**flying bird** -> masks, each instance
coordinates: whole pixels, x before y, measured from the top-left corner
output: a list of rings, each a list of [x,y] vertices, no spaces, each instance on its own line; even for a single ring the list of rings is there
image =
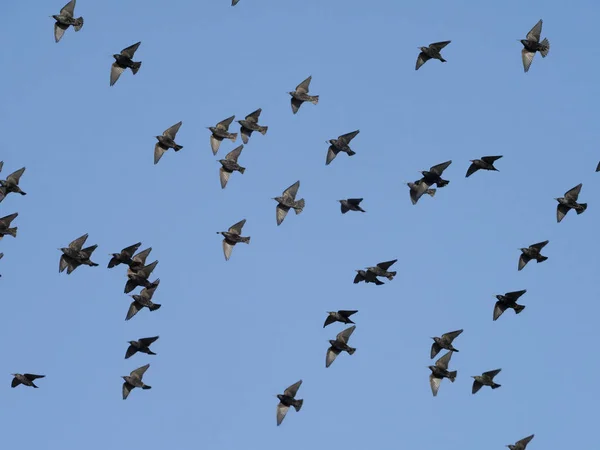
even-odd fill
[[[539,263],[544,261],[548,259],[547,257],[541,255],[541,250],[550,242],[547,240],[545,241],[530,245],[528,248],[522,248],[519,250],[523,253],[520,256],[518,266],[519,271],[523,269],[531,259],[535,259]]]
[[[563,219],[570,209],[574,209],[578,215],[584,212],[587,208],[587,203],[578,203],[577,200],[582,187],[582,182],[576,186],[565,193],[564,197],[556,198],[554,199],[559,203],[557,206],[557,222],[560,223]]]
[[[174,140],[178,131],[182,124],[182,121],[180,121],[163,132],[162,136],[155,136],[158,141],[155,145],[154,152],[154,164],[157,164],[164,154],[169,148],[173,148],[176,153],[183,148],[183,146],[176,144]]]
[[[146,385],[142,380],[144,374],[148,368],[149,368],[150,364],[146,364],[146,365],[138,368],[132,371],[129,376],[121,376],[124,380],[122,390],[123,400],[127,399],[128,396],[132,389],[136,388],[141,388],[145,390],[151,389],[151,386]]]
[[[22,191],[18,184],[21,177],[25,171],[25,167],[24,167],[12,173],[4,180],[0,180],[0,202],[10,193],[18,193],[22,195],[26,195],[26,192]]]
[[[440,52],[444,47],[448,45],[452,41],[444,41],[442,42],[433,43],[426,47],[418,47],[421,51],[418,56],[415,69],[418,70],[426,62],[431,59],[437,59],[443,62],[447,62],[442,56]]]
[[[357,326],[353,325],[337,334],[336,339],[334,340],[329,340],[330,346],[327,351],[326,356],[326,368],[328,368],[342,351],[344,351],[351,355],[355,354],[356,348],[349,347],[348,342],[350,337],[354,331]]]
[[[224,232],[218,232],[216,233],[225,236],[222,242],[224,255],[226,260],[229,260],[233,248],[237,243],[242,242],[248,244],[250,243],[250,237],[242,237],[241,235],[243,226],[246,222],[246,218],[231,226],[228,231]]]
[[[494,167],[493,163],[497,160],[503,157],[502,155],[498,156],[485,156],[480,159],[470,160],[472,164],[470,166],[465,176],[468,177],[474,173],[479,170],[497,171],[499,170]]]
[[[296,87],[295,91],[291,92],[288,92],[291,97],[291,105],[293,114],[296,114],[303,103],[307,101],[315,105],[318,104],[319,96],[317,95],[314,96],[308,95],[310,83],[312,79],[312,76],[309,76]]]
[[[113,86],[126,68],[130,68],[134,75],[137,73],[141,66],[142,62],[136,62],[132,60],[136,51],[141,43],[141,41],[121,50],[120,54],[114,54],[113,57],[115,60],[111,67],[110,80],[110,86]]]
[[[501,372],[501,368],[496,370],[488,371],[483,373],[479,376],[472,376],[474,380],[472,388],[472,394],[476,393],[480,390],[482,386],[490,386],[493,390],[498,388],[502,386],[494,382],[493,380],[496,375]]]
[[[507,445],[507,447],[511,450],[525,450],[527,446],[528,443],[534,438],[534,434],[531,435],[522,439],[518,441],[513,445]]]
[[[445,349],[454,352],[458,352],[459,350],[453,347],[452,343],[454,339],[460,335],[464,331],[461,329],[456,331],[450,332],[444,334],[440,337],[431,337],[434,341],[431,348],[430,357],[432,359],[442,350],[440,349]]]
[[[427,194],[434,198],[435,192],[436,194],[436,189],[427,188],[423,189],[421,188],[422,180],[416,180],[418,181],[406,183],[409,188],[409,192],[411,201],[414,206],[423,194]]]
[[[235,142],[237,138],[238,133],[229,133],[228,130],[235,117],[235,115],[218,122],[215,127],[206,127],[211,131],[210,142],[212,151],[214,156],[218,152],[220,145],[223,139],[229,139],[233,142]]]
[[[525,40],[520,40],[524,48],[522,50],[522,60],[525,73],[528,72],[536,52],[539,52],[544,59],[549,52],[550,44],[547,38],[545,38],[540,42],[543,21],[540,19],[532,29],[528,33]]]
[[[441,178],[442,174],[448,167],[453,161],[450,160],[431,167],[428,171],[420,171],[423,176],[419,184],[419,188],[422,193],[435,183],[439,189],[440,188],[444,187],[450,182]]]
[[[127,281],[123,292],[127,294],[132,291],[137,287],[142,286],[148,288],[152,287],[154,283],[150,283],[148,279],[150,275],[153,271],[158,263],[158,259],[152,263],[143,267],[138,270],[132,270],[130,267],[127,272],[128,281]]]
[[[298,390],[302,383],[302,380],[300,380],[287,388],[284,392],[284,394],[278,394],[277,397],[280,402],[277,406],[277,411],[276,415],[277,419],[277,427],[281,424],[285,417],[290,407],[293,406],[296,411],[299,412],[303,404],[303,399],[295,399]]]
[[[385,277],[389,280],[392,281],[397,272],[395,271],[387,271],[397,260],[397,259],[389,261],[380,263],[375,266],[371,267],[367,267],[367,271],[374,273],[377,277]]]
[[[72,0],[63,7],[58,15],[50,16],[56,20],[54,27],[54,32],[55,42],[58,43],[69,26],[72,26],[77,33],[82,27],[84,23],[84,17],[74,18],[74,9],[76,4],[76,0]]]
[[[348,199],[342,200],[338,200],[339,203],[340,201],[341,207],[341,211],[343,215],[349,211],[354,211],[367,212],[364,210],[359,206],[363,199],[364,198],[350,198]]]
[[[151,287],[142,289],[139,295],[135,294],[131,295],[133,302],[131,303],[125,320],[127,321],[137,314],[141,309],[145,307],[149,309],[150,311],[154,311],[160,308],[162,304],[157,304],[152,302],[152,298],[156,289],[160,283],[160,279],[158,279],[153,282]]]
[[[21,384],[35,388],[39,388],[33,381],[40,378],[44,378],[46,375],[39,375],[26,373],[24,374],[14,373],[16,374],[10,374],[14,377],[11,384],[11,387],[14,388]]]
[[[502,295],[496,295],[497,301],[494,308],[493,315],[493,320],[495,321],[503,314],[506,309],[511,308],[515,311],[515,314],[518,314],[525,309],[525,305],[518,305],[516,302],[521,296],[527,292],[525,289],[520,291],[509,292]]]
[[[14,213],[1,218],[0,219],[0,240],[2,240],[4,236],[8,235],[16,238],[17,234],[18,227],[10,227],[11,223],[18,215],[18,213]]]
[[[325,321],[323,328],[335,322],[340,322],[346,324],[355,324],[349,317],[354,314],[358,312],[358,310],[337,310],[339,311],[328,312],[328,316]]]
[[[126,264],[128,265],[133,263],[132,258],[133,255],[138,249],[141,245],[141,241],[137,243],[132,245],[128,247],[124,248],[118,253],[112,253],[111,255],[112,257],[108,264],[108,268],[112,268],[120,264]]]
[[[152,250],[152,247],[150,247],[134,255],[132,259],[132,262],[128,264],[130,269],[133,271],[136,271],[141,269],[145,266],[146,260]]]
[[[241,126],[240,132],[243,144],[247,144],[251,136],[253,131],[259,132],[263,135],[267,134],[268,126],[262,126],[258,124],[258,120],[262,111],[261,107],[245,117],[245,119],[237,121]]]
[[[305,206],[305,200],[301,199],[297,201],[295,199],[300,185],[300,181],[298,181],[283,191],[282,196],[273,198],[279,203],[276,207],[276,219],[278,227],[283,222],[290,208],[294,209],[296,215],[300,214]]]
[[[354,279],[353,283],[356,284],[363,281],[366,283],[373,283],[377,285],[382,285],[386,283],[381,282],[373,272],[366,270],[356,270],[357,274]]]
[[[71,274],[75,269],[81,265],[94,266],[98,266],[98,264],[91,261],[91,256],[98,245],[95,245],[82,249],[83,244],[85,243],[89,235],[86,233],[70,243],[68,247],[58,249],[63,253],[60,258],[59,265],[59,273],[60,273],[67,269],[67,274]]]
[[[243,149],[244,145],[242,144],[227,154],[224,159],[219,160],[222,166],[220,169],[220,183],[223,190],[226,186],[230,176],[234,171],[238,171],[243,175],[246,169],[238,164],[238,159]]]
[[[130,341],[127,342],[130,344],[126,352],[125,359],[127,359],[134,355],[135,353],[140,352],[150,355],[156,355],[156,353],[152,352],[149,347],[154,342],[160,337],[159,336],[152,337],[142,338],[138,340]]]
[[[437,395],[441,382],[443,378],[448,378],[453,384],[457,375],[457,371],[448,371],[448,366],[453,352],[449,351],[435,362],[435,365],[427,367],[432,371],[429,377],[430,382],[430,386],[434,397]]]
[[[349,145],[353,138],[359,134],[359,129],[354,131],[343,135],[341,135],[336,139],[332,139],[327,141],[330,145],[328,149],[326,160],[326,165],[329,165],[336,157],[339,152],[344,152],[348,154],[348,156],[352,156],[356,154],[349,146]]]

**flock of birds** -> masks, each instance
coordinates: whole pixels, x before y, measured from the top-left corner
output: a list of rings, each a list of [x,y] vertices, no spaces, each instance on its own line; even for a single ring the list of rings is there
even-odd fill
[[[128,266],[124,292],[128,294],[138,287],[143,288],[139,294],[130,294],[133,299],[124,320],[130,320],[144,307],[153,312],[162,306],[151,301],[161,279],[150,282],[149,278],[158,263],[145,264],[152,247],[139,252],[141,241],[111,255],[108,269],[122,264]],[[429,377],[432,394],[436,397],[442,381],[445,377],[454,384],[458,372],[448,370],[453,352],[459,352],[452,343],[464,331],[460,329],[433,338],[430,354],[432,360],[442,350],[448,351],[429,367],[431,373]],[[220,177],[221,188],[225,188],[233,171],[244,174],[245,168],[238,164],[238,158],[255,130],[264,136],[269,128],[258,123],[261,112],[260,108],[238,121],[243,144],[232,150],[221,160]],[[350,317],[358,310],[339,310],[329,312],[323,327],[339,322],[353,325],[337,334],[326,351],[325,367],[329,367],[340,353],[354,354],[356,349],[349,346],[349,340],[356,327]],[[59,272],[70,274],[81,265],[98,266],[91,258],[98,245],[83,247],[89,235],[85,233],[60,250]],[[423,171],[420,179],[407,183],[413,206],[425,194],[433,197],[437,190],[431,187],[443,188],[450,183],[441,176],[453,161],[446,161]],[[546,58],[551,47],[547,38],[541,40],[542,20],[540,20],[521,41],[523,70],[528,73],[536,51]],[[298,180],[276,197],[276,224],[280,226],[291,208],[299,215],[305,207],[305,199],[296,200],[300,184]],[[110,73],[110,86],[114,85],[128,67],[135,76],[143,63],[133,61],[134,55],[142,42],[138,42],[115,54]],[[83,28],[84,17],[76,18],[74,12],[76,0],[71,0],[55,16],[54,35],[57,43],[71,25],[76,32]],[[381,277],[393,280],[396,272],[388,270],[398,260],[390,260],[357,271],[354,283],[364,282],[382,285]],[[277,426],[282,423],[290,407],[300,412],[304,399],[295,399],[303,380],[299,380],[277,396],[279,400],[276,413]],[[588,204],[577,202],[583,184],[579,184],[566,192],[563,197],[557,198],[557,222],[561,222],[570,209],[574,209],[578,215],[586,210]],[[158,163],[167,150],[180,151],[183,147],[175,142],[177,132],[182,124],[181,120],[158,136],[154,151],[154,164]],[[212,153],[216,155],[224,138],[236,142],[238,134],[228,131],[236,116],[231,116],[209,127]],[[508,308],[518,314],[526,307],[516,303],[527,290],[521,290],[498,295],[493,311],[493,321],[497,320]],[[229,260],[234,246],[239,243],[250,244],[250,237],[242,237],[243,219],[225,231],[217,232],[223,236],[222,245],[225,259]],[[326,165],[330,164],[341,151],[352,157],[355,153],[350,147],[351,142],[359,133],[359,129],[328,141]],[[308,95],[312,77],[308,76],[290,93],[292,113],[296,114],[304,102],[318,105],[319,95]],[[26,195],[19,185],[25,170],[24,166],[0,181],[0,203],[10,194]],[[122,395],[125,400],[133,388],[150,389],[142,380],[150,364],[145,364],[124,377]],[[521,248],[518,264],[519,272],[532,260],[543,263],[547,258],[540,253],[549,240]],[[422,48],[417,58],[416,71],[431,58],[446,62],[439,52],[452,41],[443,41]],[[502,369],[495,369],[473,376],[472,394],[477,393],[484,385],[496,390],[500,385],[493,381]],[[149,346],[159,338],[155,336],[130,341],[125,356],[126,360],[138,352],[155,355]],[[503,156],[485,156],[472,161],[466,173],[467,178],[479,170],[498,171],[493,164]],[[19,213],[14,213],[0,218],[0,240],[5,236],[17,237],[17,227],[11,227]],[[13,388],[21,384],[36,388],[35,380],[45,376],[31,373],[15,373],[11,384]],[[362,198],[339,199],[343,215],[349,211],[365,212],[360,205]],[[512,450],[523,450],[533,438],[533,434],[507,446]],[[232,0],[233,7],[240,0]],[[4,165],[0,160],[0,173]],[[595,170],[600,172],[600,162]]]

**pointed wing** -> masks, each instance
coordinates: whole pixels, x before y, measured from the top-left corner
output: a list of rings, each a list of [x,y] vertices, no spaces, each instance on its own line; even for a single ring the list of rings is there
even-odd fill
[[[527,73],[531,65],[535,55],[535,52],[530,52],[524,48],[523,48],[521,52],[522,54],[522,60],[525,73],[526,71]]]
[[[137,273],[145,278],[148,278],[158,263],[158,259],[152,263],[148,265],[145,266],[137,272]]]
[[[481,388],[484,385],[479,382],[480,381],[474,380],[472,388],[472,394],[474,394],[478,392]]]
[[[359,130],[357,130],[340,136],[339,135],[338,139],[343,141],[347,144],[349,144],[351,140],[359,134]]]
[[[64,6],[60,11],[60,15],[64,15],[66,16],[73,17],[76,0],[72,0]]]
[[[440,368],[445,369],[447,370],[453,352],[452,351],[448,351],[448,352],[436,361],[435,365]]]
[[[242,145],[241,145],[234,149],[225,156],[225,159],[233,161],[237,163],[237,161],[242,151],[244,146]]]
[[[131,304],[127,313],[125,321],[132,319],[131,318],[137,314],[142,307],[138,302],[134,300]]]
[[[563,219],[570,209],[570,208],[564,205],[560,204],[557,207],[557,222],[560,223]]]
[[[464,331],[465,330],[461,329],[456,331],[446,333],[441,336],[441,338],[446,340],[450,342],[450,343]]]
[[[227,239],[223,239],[222,244],[222,246],[224,254],[226,261],[229,260],[230,257],[232,252],[233,247],[234,246],[227,242]]]
[[[534,434],[531,435],[516,442],[516,445],[522,447],[522,449],[526,449],[525,448],[530,441],[534,438]]]
[[[276,217],[277,225],[280,225],[284,220],[287,215],[289,208],[280,204],[279,203],[276,207]]]
[[[337,334],[336,339],[336,340],[347,344],[350,337],[354,331],[356,327],[357,326],[353,325]]]
[[[21,384],[20,379],[19,381],[17,377],[14,377],[11,383],[11,387],[14,388]]]
[[[336,320],[333,316],[329,315],[328,316],[325,321],[323,327],[324,328],[329,325],[335,322],[336,322]]]
[[[362,202],[363,198],[351,198],[346,200],[351,204],[355,206],[359,206],[360,202]]]
[[[163,132],[163,136],[169,137],[170,138],[174,140],[178,131],[182,125],[182,121],[180,121]]]
[[[328,368],[333,362],[337,357],[339,355],[340,351],[333,347],[329,347],[327,351],[326,358],[326,368]]]
[[[430,358],[432,359],[441,351],[441,347],[435,341],[432,345],[430,353]]]
[[[518,269],[519,271],[523,269],[527,264],[530,260],[531,258],[526,255],[522,253],[519,259]]]
[[[472,175],[474,173],[479,170],[479,166],[478,168],[473,162],[469,167],[467,173],[466,172],[466,177],[468,177]]]
[[[241,125],[240,132],[243,144],[247,144],[248,143],[253,131],[253,130],[248,129]]]
[[[14,213],[1,218],[0,219],[0,224],[6,227],[9,227],[11,223],[18,215],[18,213]]]
[[[126,352],[125,359],[127,359],[134,355],[136,352],[137,354],[137,348],[130,344]]]
[[[243,219],[230,227],[228,231],[232,233],[234,233],[240,235],[242,231],[242,229],[246,222],[246,219]]]
[[[113,86],[117,81],[125,69],[125,68],[118,65],[117,66],[116,62],[111,65],[110,81],[110,86]]]
[[[22,168],[14,172],[7,177],[6,181],[11,182],[15,184],[19,183],[21,177],[25,171],[25,167]]]
[[[258,119],[262,111],[262,109],[260,108],[249,114],[245,117],[245,120],[250,121],[248,122],[258,123]]]
[[[298,190],[300,185],[300,181],[298,181],[292,185],[285,190],[283,191],[282,196],[283,197],[289,200],[294,201]]]
[[[58,43],[62,38],[68,26],[58,22],[55,22],[54,27],[54,32],[55,42]]]
[[[292,398],[295,397],[298,390],[302,383],[302,380],[300,380],[294,384],[290,386],[284,391],[284,395],[286,395],[292,397]]]
[[[281,424],[285,417],[289,409],[289,406],[286,406],[280,402],[277,406],[277,427]]]
[[[309,92],[309,88],[311,80],[312,80],[312,76],[310,76],[307,78],[298,85],[295,90],[298,93],[303,93],[305,94]]]
[[[121,55],[125,56],[131,59],[133,58],[136,51],[142,42],[140,41],[128,47],[123,49],[120,53],[121,53]]]
[[[88,234],[87,233],[74,240],[69,244],[69,248],[78,251],[80,251],[83,245],[87,239],[88,238]]]
[[[490,164],[492,164],[497,160],[503,157],[502,155],[498,156],[485,156],[481,158],[484,162],[486,162]]]
[[[59,273],[61,273],[68,267],[68,263],[65,255],[61,255],[59,263]]]
[[[430,172],[432,172],[440,176],[443,174],[443,173],[452,162],[451,160],[450,160],[443,163],[433,166],[430,168]]]
[[[97,244],[90,246],[81,250],[88,258],[92,256],[91,255],[95,250],[98,246]]]
[[[377,267],[382,268],[380,269],[387,271],[396,261],[397,263],[397,259],[389,261],[385,262],[382,262],[378,264],[377,263]]]
[[[494,308],[493,315],[493,320],[495,321],[503,314],[507,307],[505,303],[498,301],[497,301]]]
[[[141,380],[144,374],[147,370],[149,368],[150,364],[146,364],[146,365],[140,367],[134,370],[130,373],[130,376],[134,376],[139,378]]]
[[[291,105],[293,113],[294,114],[296,114],[301,106],[303,102],[303,101],[297,99],[293,97],[291,99]]]
[[[132,245],[125,248],[120,251],[123,256],[131,258],[132,256],[138,249],[141,245],[141,241],[137,243]]]
[[[210,138],[211,149],[212,149],[214,156],[218,152],[222,139],[219,138],[214,136],[215,135],[211,135]]]
[[[226,131],[228,130],[228,129],[235,117],[235,115],[232,116],[223,120],[218,123],[217,122],[216,128]]]
[[[73,259],[66,256],[65,255],[65,259],[67,263],[67,274],[71,274],[75,269],[81,265],[81,263]]]
[[[140,293],[140,296],[146,299],[147,300],[151,300],[156,290],[160,283],[160,279],[156,279],[153,283],[152,281],[152,286],[148,288],[144,287]]]
[[[358,310],[339,310],[338,313],[347,318],[354,314],[358,312]]]
[[[497,374],[501,372],[502,369],[498,369],[494,370],[485,372],[481,375],[489,377],[493,379]]]
[[[430,48],[438,51],[438,52],[450,43],[452,42],[450,41],[441,41],[443,42],[438,42],[430,44],[429,47]]]
[[[139,339],[139,341],[142,345],[147,346],[148,346],[154,342],[160,337],[158,336],[154,336],[156,337],[151,337],[143,338]]]
[[[505,296],[505,297],[509,297],[510,299],[515,301],[528,291],[525,290],[521,290],[519,291],[515,291],[506,293]]]
[[[430,59],[432,58],[426,54],[422,52],[418,55],[415,71],[416,70],[417,70],[426,62]]]
[[[135,386],[133,386],[127,382],[125,382],[123,383],[122,392],[123,400],[127,399],[128,396],[131,391],[134,387]]]
[[[365,277],[360,273],[358,271],[355,277],[353,282],[356,284],[360,282],[365,280]]]
[[[222,189],[224,189],[225,188],[227,184],[229,179],[232,172],[229,172],[222,167],[218,170],[220,171],[219,176],[220,174],[220,181]]]
[[[436,377],[432,374],[431,373],[429,377],[432,393],[434,397],[437,396],[442,379]]]
[[[33,381],[40,378],[44,378],[45,376],[46,375],[41,375],[25,373],[23,375],[31,381]]]
[[[326,165],[329,165],[336,157],[338,153],[338,151],[335,147],[331,146],[329,146],[326,158]]]
[[[540,41],[543,22],[541,18],[527,34],[526,37],[527,40],[538,42]]]
[[[582,183],[581,183],[576,186],[565,193],[564,197],[569,200],[575,201],[576,202],[580,193],[582,187]]]
[[[152,249],[152,247],[150,247],[140,252],[132,258],[133,261],[138,263],[141,264],[145,264],[145,262]]]

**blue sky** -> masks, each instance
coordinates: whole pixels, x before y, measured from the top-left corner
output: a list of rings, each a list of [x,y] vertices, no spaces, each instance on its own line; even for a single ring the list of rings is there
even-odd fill
[[[597,408],[593,381],[600,365],[591,352],[597,339],[598,295],[598,159],[596,30],[599,5],[583,0],[566,6],[558,2],[399,2],[242,0],[233,9],[228,1],[77,2],[76,13],[86,20],[79,34],[69,29],[57,45],[53,39],[53,19],[65,2],[31,1],[4,5],[3,68],[1,119],[3,176],[26,165],[21,185],[27,196],[10,195],[0,206],[0,216],[17,212],[18,237],[0,241],[1,304],[0,422],[4,424],[3,441],[5,447],[80,449],[130,448],[159,449],[309,448],[446,449],[499,448],[535,432],[530,449],[590,447],[595,438]],[[154,248],[147,262],[160,261],[153,275],[162,279],[154,299],[164,307],[124,322],[130,298],[124,294],[125,268],[106,269],[110,254],[139,241]],[[254,134],[238,160],[248,171],[233,174],[226,189],[220,189],[217,160],[242,142],[223,142],[216,159],[210,149],[208,127],[235,113],[237,121],[260,106],[267,136]],[[430,337],[464,327],[450,366],[459,373],[454,385],[444,380],[436,399],[428,386]],[[354,356],[343,354],[325,370],[326,342],[344,328],[340,323],[321,329],[328,310],[355,309]],[[92,257],[101,267],[80,267],[70,276],[58,273],[59,249],[86,232],[98,248]],[[418,179],[419,171],[449,159],[448,186],[412,206],[404,182]],[[528,74],[523,73],[519,41],[541,17],[552,49],[545,60],[537,54]],[[273,198],[298,179],[306,207],[301,215],[292,214],[277,228]],[[383,286],[353,285],[354,270],[396,258],[397,278]],[[108,87],[112,54],[141,40],[135,59],[144,62],[137,76],[125,72],[114,87]],[[298,397],[306,399],[301,413],[290,411],[281,427],[276,427],[274,395],[303,378]],[[588,210],[556,224],[556,198],[580,182]],[[154,136],[182,119],[177,141],[185,148],[153,165]],[[217,233],[244,218],[251,245],[238,245],[226,263]],[[493,295],[522,289],[525,311],[517,317],[511,310],[492,323]],[[305,104],[294,117],[286,92],[312,74],[311,94],[321,95],[319,105]],[[341,155],[326,167],[327,140],[360,128],[352,144],[356,156]],[[548,239],[545,262],[517,271],[518,248]],[[126,402],[121,399],[121,376],[149,362],[144,380],[153,390],[134,390]],[[430,61],[416,73],[417,46],[452,39],[442,53],[448,62]],[[498,368],[500,389],[471,395],[471,375]],[[469,160],[486,155],[505,155],[496,165],[500,173],[480,172],[465,180]],[[136,355],[124,360],[128,340],[161,335],[152,348],[159,356]],[[10,388],[11,372],[45,373],[38,389]],[[341,214],[336,199],[362,196],[365,213]]]

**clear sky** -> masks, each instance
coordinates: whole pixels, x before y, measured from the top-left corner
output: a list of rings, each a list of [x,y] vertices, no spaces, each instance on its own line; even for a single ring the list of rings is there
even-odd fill
[[[233,8],[229,1],[79,1],[75,12],[86,20],[80,33],[69,29],[58,44],[53,41],[53,19],[67,0],[3,4],[1,111],[3,177],[25,165],[21,185],[27,196],[10,195],[0,206],[0,217],[17,211],[18,237],[1,240],[0,283],[0,418],[3,448],[110,449],[308,449],[497,449],[535,432],[530,448],[593,448],[597,432],[598,316],[598,203],[598,117],[597,2],[516,1],[492,2],[454,1],[242,0]],[[124,321],[131,298],[124,294],[125,268],[106,269],[110,254],[139,241],[153,249],[147,262],[160,261],[153,275],[162,281],[153,299],[164,307]],[[216,157],[211,153],[208,127],[235,113],[237,120],[260,107],[267,135],[254,134],[238,160],[247,173],[233,173],[225,190],[220,189],[217,160],[242,142],[225,141]],[[444,379],[436,399],[428,388],[430,337],[464,327],[449,368],[459,370],[454,385]],[[325,351],[343,324],[322,328],[327,310],[355,309],[354,355],[343,354],[326,370]],[[404,182],[417,180],[420,171],[450,159],[454,162],[444,174],[451,184],[413,206]],[[89,232],[88,245],[99,244],[92,258],[100,267],[79,267],[72,275],[58,274],[59,248]],[[539,19],[552,46],[547,59],[536,55],[529,73],[523,73],[519,42]],[[276,227],[274,197],[297,180],[307,208]],[[397,277],[383,286],[353,284],[354,270],[396,258]],[[304,407],[276,427],[276,395],[301,378]],[[129,70],[109,88],[112,54],[141,40],[135,59],[144,63],[135,77]],[[580,217],[572,212],[558,225],[554,198],[582,182],[581,201],[590,205]],[[244,218],[251,245],[237,245],[226,263],[217,233]],[[182,119],[178,154],[170,150],[153,166],[154,136]],[[517,317],[511,310],[493,323],[494,295],[523,289],[525,310]],[[343,154],[326,167],[327,140],[357,129],[353,158]],[[293,116],[288,91],[312,74],[311,94],[321,95],[319,105],[306,104]],[[517,271],[519,248],[548,239],[545,262]],[[150,362],[144,380],[153,390],[134,390],[126,401],[121,400],[122,375]],[[452,39],[442,53],[448,62],[431,61],[414,71],[419,46]],[[125,361],[126,341],[158,334],[154,356],[138,354]],[[500,389],[471,394],[472,375],[498,368]],[[486,155],[505,155],[496,165],[500,172],[479,172],[465,179],[469,160]],[[37,388],[10,388],[12,372],[45,373]],[[365,213],[341,214],[337,199],[362,196]]]

